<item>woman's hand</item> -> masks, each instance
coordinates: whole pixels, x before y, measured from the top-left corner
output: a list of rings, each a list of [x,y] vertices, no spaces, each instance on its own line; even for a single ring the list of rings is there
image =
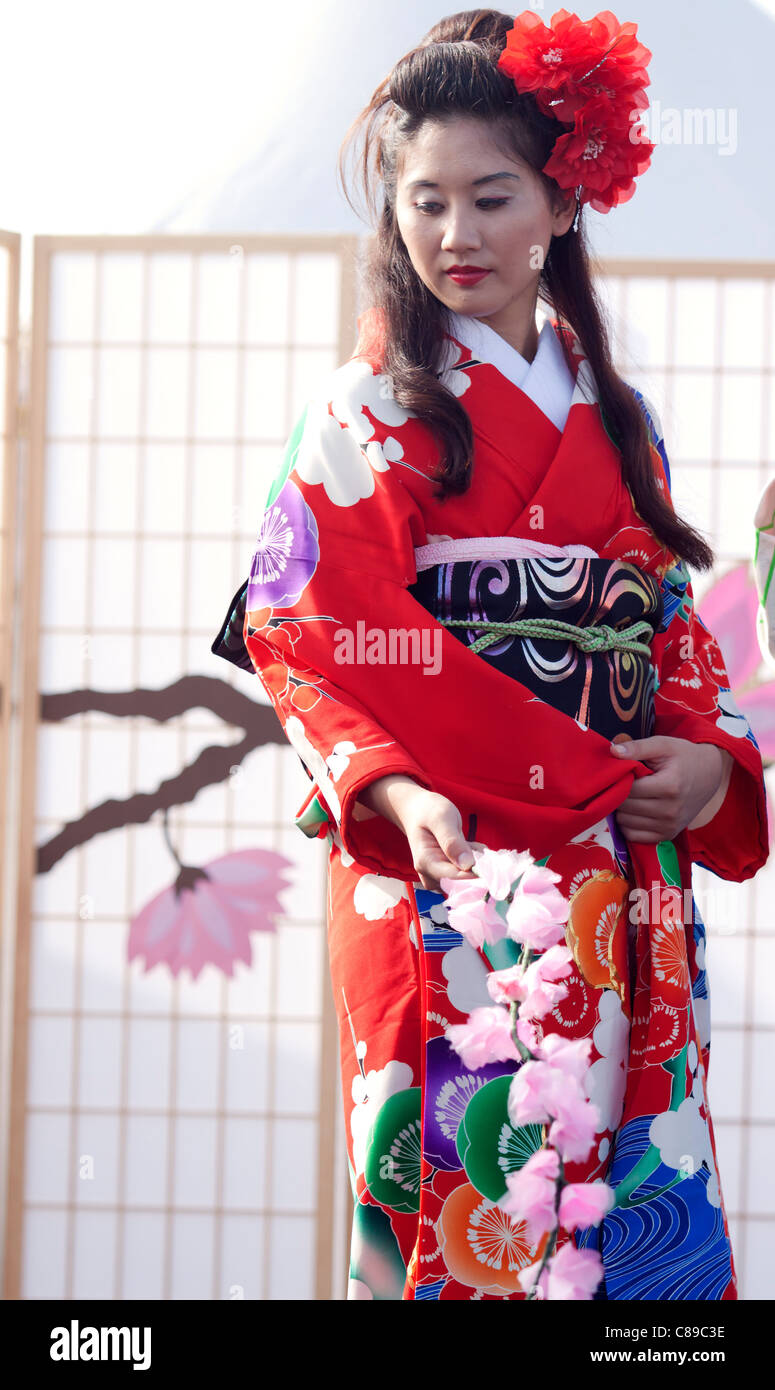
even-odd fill
[[[637,778],[628,796],[615,813],[620,830],[630,840],[651,843],[672,839],[686,827],[697,828],[711,819],[724,797],[733,762],[732,754],[711,744],[695,744],[687,740],[665,736],[658,736],[628,741],[624,735],[617,735],[611,747],[613,756],[635,758],[656,769],[650,776]]]
[[[470,868],[474,862],[472,848],[463,835],[462,818],[456,806],[443,796],[423,788],[409,776],[393,774],[378,779],[358,793],[358,800],[389,819],[403,831],[408,840],[419,882],[429,891],[441,892],[440,877],[471,879],[475,877]]]

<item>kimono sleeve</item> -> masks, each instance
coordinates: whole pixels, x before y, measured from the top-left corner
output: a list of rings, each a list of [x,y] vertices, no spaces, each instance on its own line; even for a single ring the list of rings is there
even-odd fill
[[[384,681],[384,667],[370,662],[366,617],[375,610],[368,600],[377,598],[382,624],[389,627],[398,596],[415,576],[413,545],[425,539],[416,505],[397,479],[389,462],[390,441],[378,443],[364,402],[389,417],[392,403],[380,401],[371,365],[351,361],[333,373],[320,397],[308,401],[286,446],[282,467],[272,485],[260,524],[244,601],[243,646],[290,740],[314,782],[296,817],[297,826],[312,837],[338,830],[344,851],[381,872],[394,873],[399,863],[407,864],[408,844],[400,828],[357,801],[359,792],[378,778],[394,772],[410,776],[425,789],[432,786],[427,774],[383,720],[373,713],[374,683]],[[397,710],[394,728],[403,722]]]
[[[723,879],[742,881],[753,876],[765,864],[770,850],[764,772],[761,754],[750,724],[734,699],[720,646],[696,611],[691,576],[685,562],[679,558],[662,580],[665,613],[662,634],[653,648],[657,673],[654,734],[686,739],[694,743],[711,743],[730,753],[733,759],[728,785],[722,804],[711,819],[697,829],[686,829],[691,859]],[[669,495],[670,478],[658,416],[649,402],[653,442],[662,460]]]

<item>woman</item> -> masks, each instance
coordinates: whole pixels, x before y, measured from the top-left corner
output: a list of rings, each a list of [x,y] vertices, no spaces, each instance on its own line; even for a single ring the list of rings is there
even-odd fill
[[[522,1299],[518,1273],[536,1257],[523,1227],[499,1207],[506,1180],[542,1142],[541,1126],[511,1127],[505,1105],[514,1062],[467,1070],[445,1032],[488,998],[486,972],[512,963],[504,943],[477,951],[448,925],[440,879],[470,878],[474,846],[526,850],[561,876],[574,968],[567,997],[544,1022],[544,1030],[593,1039],[590,1088],[602,1122],[588,1162],[566,1165],[568,1182],[607,1179],[618,1201],[601,1226],[576,1233],[577,1244],[600,1248],[605,1272],[598,1299],[735,1299],[736,1279],[707,1103],[709,1040],[704,928],[691,895],[691,861],[737,882],[755,874],[768,855],[762,762],[751,729],[733,702],[719,647],[695,614],[687,564],[706,569],[714,559],[707,542],[674,514],[659,423],[641,396],[617,377],[590,277],[580,208],[588,201],[602,211],[629,197],[651,149],[628,138],[629,111],[643,110],[647,51],[606,12],[586,25],[561,11],[547,27],[530,11],[517,18],[486,9],[448,17],[395,66],[349,134],[366,133],[362,167],[372,207],[377,187],[384,194],[367,270],[371,308],[360,317],[357,349],[305,407],[267,501],[249,581],[237,595],[212,650],[257,672],[313,782],[296,823],[329,842],[328,945],[337,1015],[354,1211],[350,1298]],[[555,310],[539,331],[535,316],[539,297]],[[535,630],[534,619],[570,625]]]

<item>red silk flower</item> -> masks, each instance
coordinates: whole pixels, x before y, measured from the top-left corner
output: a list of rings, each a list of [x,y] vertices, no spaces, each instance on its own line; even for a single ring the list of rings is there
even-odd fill
[[[645,138],[639,115],[649,106],[645,88],[651,82],[646,70],[652,54],[637,38],[637,24],[630,22],[620,24],[611,11],[603,11],[587,22],[563,9],[553,14],[550,28],[531,10],[517,16],[497,65],[513,79],[519,92],[532,92],[540,109],[569,127],[558,139],[544,170],[563,190],[581,186],[580,202],[588,202],[600,212],[631,198],[635,188],[634,178],[648,167],[655,146]]]

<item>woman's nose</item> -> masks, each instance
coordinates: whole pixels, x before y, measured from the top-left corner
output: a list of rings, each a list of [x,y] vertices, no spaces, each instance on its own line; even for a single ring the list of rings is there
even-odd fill
[[[457,214],[448,214],[445,220],[444,230],[442,240],[442,249],[449,251],[465,249],[470,250],[481,247],[481,237],[476,228],[474,219],[471,214],[462,212]]]

